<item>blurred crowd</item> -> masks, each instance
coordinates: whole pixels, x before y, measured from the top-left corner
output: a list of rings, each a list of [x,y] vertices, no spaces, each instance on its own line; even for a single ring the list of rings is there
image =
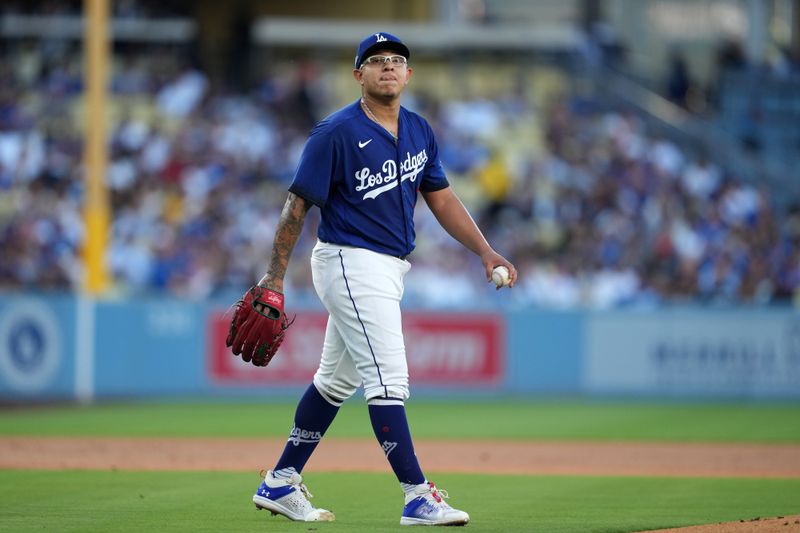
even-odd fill
[[[672,302],[765,303],[791,299],[798,287],[800,268],[800,211],[781,216],[773,209],[772,192],[738,181],[735,175],[704,156],[681,148],[670,140],[649,135],[636,116],[611,112],[577,115],[565,106],[552,108],[546,121],[547,154],[532,162],[515,194],[510,194],[506,206],[513,214],[507,222],[522,275],[521,292],[529,300],[567,308],[582,304],[601,309],[618,305]]]
[[[443,163],[455,187],[494,246],[517,264],[521,278],[509,297],[519,304],[566,309],[690,302],[765,304],[792,301],[800,288],[800,210],[776,211],[769,191],[738,181],[735,172],[704,154],[651,134],[636,116],[614,111],[584,111],[566,97],[541,110],[524,94],[499,94],[491,99],[454,100],[445,95],[417,94],[412,90],[406,103],[429,119],[437,132]],[[274,229],[308,131],[331,105],[331,93],[313,64],[292,64],[288,75],[267,75],[253,92],[232,92],[213,87],[203,72],[169,50],[149,49],[146,53],[121,55],[115,62],[111,84],[118,105],[110,134],[110,158],[107,176],[113,214],[107,259],[115,293],[172,295],[199,299],[240,292],[260,277],[267,267]],[[76,50],[44,44],[17,47],[0,60],[0,285],[3,290],[72,290],[82,283],[80,252],[85,233],[81,215],[83,192],[81,79]],[[421,201],[417,212],[417,246],[406,285],[407,300],[418,304],[468,306],[491,294],[478,261],[443,232]],[[312,210],[289,270],[286,292],[312,294],[308,256],[315,239],[317,210]]]

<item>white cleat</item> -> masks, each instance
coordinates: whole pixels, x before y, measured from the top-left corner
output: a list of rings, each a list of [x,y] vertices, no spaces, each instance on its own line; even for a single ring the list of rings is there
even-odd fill
[[[265,509],[271,511],[273,515],[278,514],[282,515],[293,521],[334,521],[335,517],[333,513],[327,510],[314,507],[309,500],[312,496],[302,481],[302,477],[295,472],[290,479],[276,479],[272,477],[272,472],[268,471],[252,499],[258,509]]]
[[[433,482],[419,485],[413,491],[406,496],[405,505],[399,524],[408,526],[419,525],[462,526],[469,522],[469,515],[465,512],[453,508],[444,501],[448,496],[447,492],[436,488]]]

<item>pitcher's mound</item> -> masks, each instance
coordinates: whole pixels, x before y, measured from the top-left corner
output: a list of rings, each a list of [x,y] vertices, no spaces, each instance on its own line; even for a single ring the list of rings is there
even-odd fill
[[[800,533],[800,514],[791,516],[768,518],[755,518],[744,520],[714,524],[656,530],[647,533]]]

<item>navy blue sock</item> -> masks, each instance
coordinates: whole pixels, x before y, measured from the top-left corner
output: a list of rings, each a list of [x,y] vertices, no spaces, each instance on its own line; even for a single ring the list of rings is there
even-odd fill
[[[282,454],[275,467],[274,472],[279,477],[289,477],[279,475],[282,470],[285,475],[293,470],[300,473],[324,434],[334,419],[340,407],[330,403],[323,397],[312,383],[308,388],[297,406],[292,431]]]
[[[425,482],[425,478],[422,472],[415,454],[412,440],[406,416],[404,405],[375,405],[369,404],[368,408],[374,432],[393,470],[401,484],[408,485],[417,485]]]

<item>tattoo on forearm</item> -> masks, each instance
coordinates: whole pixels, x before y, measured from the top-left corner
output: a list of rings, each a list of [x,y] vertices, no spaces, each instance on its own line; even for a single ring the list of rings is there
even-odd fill
[[[291,254],[302,230],[305,217],[311,205],[303,199],[291,192],[283,208],[276,230],[269,267],[262,283],[275,290],[282,290],[283,281],[288,265]]]

